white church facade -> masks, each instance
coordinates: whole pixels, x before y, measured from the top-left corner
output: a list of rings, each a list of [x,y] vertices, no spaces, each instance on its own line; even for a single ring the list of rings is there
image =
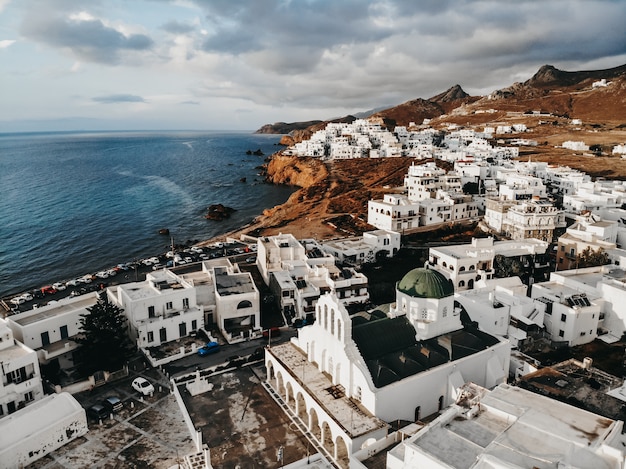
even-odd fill
[[[420,268],[410,271],[396,286],[396,302],[383,309],[350,315],[333,294],[322,295],[316,306],[316,322],[299,330],[299,335],[290,342],[268,349],[266,354],[267,386],[287,404],[288,412],[297,417],[338,466],[347,467],[348,456],[374,440],[378,440],[387,434],[390,423],[397,421],[416,421],[440,411],[455,402],[460,388],[469,380],[489,389],[507,380],[511,343],[462,324],[459,310],[454,303],[454,286],[440,273],[431,269]]]

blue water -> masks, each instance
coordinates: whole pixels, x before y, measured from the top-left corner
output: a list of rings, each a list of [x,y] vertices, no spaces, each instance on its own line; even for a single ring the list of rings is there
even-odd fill
[[[245,225],[264,209],[285,202],[294,189],[262,183],[258,168],[264,161],[264,157],[245,154],[247,150],[261,149],[267,156],[278,150],[279,137],[244,133],[206,132],[138,132],[92,133],[56,133],[0,134],[0,297],[110,267],[120,263],[166,252],[170,238],[158,234],[159,228],[168,228],[176,243],[207,239]],[[230,219],[220,222],[205,220],[208,205],[220,203],[236,209]]]

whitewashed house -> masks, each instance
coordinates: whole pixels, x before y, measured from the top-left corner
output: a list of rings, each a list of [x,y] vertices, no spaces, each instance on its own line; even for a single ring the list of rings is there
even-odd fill
[[[47,305],[7,317],[8,325],[12,330],[15,338],[30,348],[35,350],[40,363],[44,364],[57,363],[60,369],[69,369],[75,365],[74,358],[75,350],[80,346],[73,339],[82,332],[81,321],[81,316],[89,314],[88,308],[94,307],[98,300],[98,293],[91,293],[74,297],[68,297]]]
[[[562,145],[563,148],[572,150],[577,151],[588,151],[590,146],[586,145],[583,141],[565,141]]]
[[[12,414],[18,410],[28,406],[44,397],[43,388],[37,353],[33,350],[14,338],[13,333],[6,320],[0,319],[0,420],[4,416]]]
[[[401,238],[400,233],[388,230],[376,230],[365,232],[361,237],[347,238],[341,238],[322,242],[322,249],[333,256],[339,263],[349,265],[358,265],[368,262],[374,262],[379,253],[392,257],[396,255],[401,246]]]
[[[204,327],[204,311],[202,306],[197,304],[195,287],[187,281],[169,270],[163,269],[146,274],[146,281],[123,284],[107,288],[108,299],[122,309],[127,317],[131,337],[140,348],[153,347],[187,336],[192,332]]]
[[[215,291],[215,321],[219,329],[227,339],[238,335],[245,334],[249,335],[250,331],[261,330],[260,311],[260,294],[249,272],[241,272],[233,266],[216,266],[211,269],[211,276]]]
[[[266,349],[267,387],[287,404],[285,410],[299,420],[318,440],[342,467],[347,467],[346,459],[370,441],[384,437],[387,432],[387,422],[402,420],[416,421],[442,410],[458,398],[460,387],[467,381],[473,381],[490,388],[506,381],[509,367],[510,345],[508,341],[462,325],[458,309],[454,307],[454,289],[448,280],[436,271],[427,269],[414,269],[399,282],[396,289],[396,302],[388,307],[388,314],[380,310],[358,313],[350,316],[334,295],[323,295],[316,304],[316,322],[299,330],[298,337],[290,342]]]
[[[280,234],[275,236],[262,237],[258,239],[257,262],[261,275],[273,294],[286,322],[290,324],[296,320],[303,320],[313,313],[315,304],[322,293],[333,292],[339,297],[344,305],[366,303],[369,299],[367,276],[348,267],[340,269],[335,266],[335,257],[328,252],[324,252],[322,245],[311,239],[299,241],[290,234]]]
[[[552,273],[549,281],[532,284],[531,296],[535,301],[545,304],[544,326],[546,331],[550,334],[552,341],[566,343],[569,347],[591,342],[597,338],[602,314],[603,301],[594,286],[582,289],[575,286],[564,277]]]

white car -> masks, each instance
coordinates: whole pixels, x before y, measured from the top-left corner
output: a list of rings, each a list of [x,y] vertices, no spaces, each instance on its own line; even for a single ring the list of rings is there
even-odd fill
[[[59,282],[57,282],[52,285],[56,290],[61,291],[65,290],[67,288],[66,284]]]
[[[142,377],[137,377],[139,378],[134,379],[131,386],[135,390],[145,396],[152,395],[155,390],[153,385],[149,381]]]
[[[25,303],[26,300],[20,296],[19,296],[11,299],[10,302],[15,305],[19,305]]]

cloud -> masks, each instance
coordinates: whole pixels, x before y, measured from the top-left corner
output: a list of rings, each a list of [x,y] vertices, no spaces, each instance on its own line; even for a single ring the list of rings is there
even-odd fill
[[[78,58],[84,61],[111,64],[116,64],[120,62],[121,54],[130,51],[145,51],[153,48],[154,42],[149,36],[143,34],[125,34],[121,31],[88,14],[80,13],[64,17],[54,16],[29,16],[22,25],[21,33],[27,38],[46,45],[70,50]]]
[[[128,94],[111,94],[113,95],[98,96],[91,99],[95,102],[104,104],[123,103],[134,103],[138,102],[145,103],[145,99],[141,96]]]
[[[391,102],[433,96],[457,82],[471,92],[511,85],[513,76],[535,71],[543,64],[550,63],[565,69],[575,69],[602,57],[617,57],[626,50],[626,34],[621,23],[626,16],[626,2],[611,1],[557,0],[538,2],[529,0],[468,2],[460,0],[434,0],[415,2],[391,0],[373,2],[320,0],[303,2],[276,0],[195,0],[196,4],[205,11],[208,34],[200,44],[201,52],[213,62],[219,57],[219,65],[210,67],[210,78],[203,79],[196,89],[199,96],[225,96],[244,99],[263,105],[326,107],[373,107]]]
[[[10,46],[17,41],[13,40],[0,40],[0,49],[8,48]]]
[[[188,105],[199,105],[202,104],[198,101],[184,101],[179,104]]]
[[[184,34],[189,33],[195,30],[196,28],[194,25],[173,20],[169,21],[161,26],[161,29],[173,34]]]

